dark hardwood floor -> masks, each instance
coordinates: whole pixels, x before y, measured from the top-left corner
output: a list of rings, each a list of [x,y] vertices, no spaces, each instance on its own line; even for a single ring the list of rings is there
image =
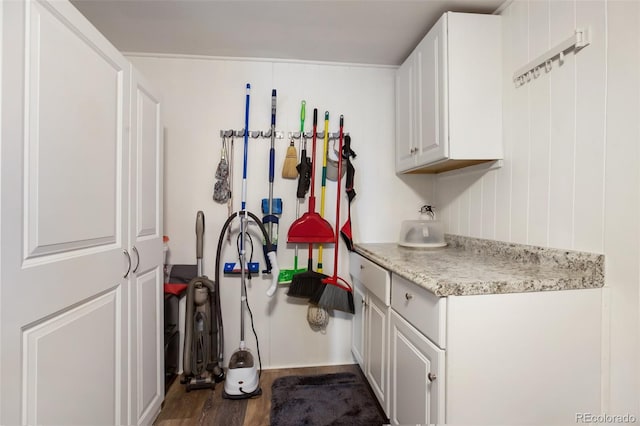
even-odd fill
[[[158,426],[193,426],[197,425],[216,426],[269,426],[269,420],[271,401],[271,387],[274,380],[280,377],[292,375],[304,375],[327,374],[341,372],[351,372],[362,374],[358,364],[347,365],[263,370],[260,381],[262,390],[262,395],[256,398],[245,400],[226,400],[221,397],[223,383],[217,384],[215,391],[205,390],[194,390],[187,393],[184,387],[177,378],[170,387],[165,399],[162,409],[154,424]]]

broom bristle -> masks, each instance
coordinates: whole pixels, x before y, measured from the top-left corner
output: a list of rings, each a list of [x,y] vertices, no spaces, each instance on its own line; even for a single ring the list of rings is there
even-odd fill
[[[327,276],[321,273],[311,270],[306,271],[293,276],[291,284],[287,293],[288,296],[304,298],[309,299],[315,295],[324,285],[321,280],[328,278]]]
[[[287,149],[286,155],[282,171],[282,177],[288,179],[296,179],[298,176],[298,172],[296,167],[297,165],[297,152],[295,147],[292,143]]]
[[[355,307],[353,293],[335,285],[329,284],[323,284],[322,288],[319,288],[310,300],[311,303],[328,310],[331,309],[340,310],[348,313],[355,314]]]

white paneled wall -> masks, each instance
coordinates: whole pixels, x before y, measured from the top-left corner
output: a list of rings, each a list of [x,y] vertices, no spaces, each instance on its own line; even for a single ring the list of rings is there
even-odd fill
[[[354,238],[358,242],[375,242],[396,240],[401,219],[416,217],[420,204],[433,198],[432,180],[423,176],[397,177],[394,172],[394,68],[275,61],[133,56],[129,59],[159,88],[163,96],[165,132],[165,232],[170,238],[169,263],[195,263],[195,218],[197,210],[205,211],[206,223],[204,270],[206,274],[213,278],[216,246],[222,225],[228,216],[226,205],[219,205],[212,200],[214,173],[220,157],[220,129],[242,129],[244,125],[245,83],[252,84],[250,123],[251,130],[268,130],[270,125],[271,89],[277,89],[277,131],[300,131],[300,103],[303,98],[307,103],[305,130],[311,132],[313,107],[319,108],[318,131],[323,130],[325,109],[330,112],[330,132],[338,132],[338,115],[345,115],[345,131],[351,133],[353,150],[357,152],[355,183],[357,195],[352,208]],[[248,292],[260,343],[263,366],[268,368],[347,363],[353,362],[350,352],[351,327],[350,315],[337,312],[333,315],[325,333],[311,331],[306,319],[307,303],[286,296],[286,287],[279,289],[272,300],[265,296],[269,277],[253,277]],[[296,181],[281,179],[281,170],[289,143],[287,139],[276,141],[276,176],[273,195],[283,199],[284,212],[280,219],[278,256],[280,268],[293,268],[294,245],[286,245],[287,230],[295,218]],[[247,208],[261,218],[260,200],[268,196],[268,139],[250,140],[249,158]],[[224,277],[220,283],[224,319],[226,358],[237,347],[239,339],[239,277]],[[243,140],[237,137],[234,143],[234,168],[235,211],[239,210]],[[326,212],[329,222],[334,223],[336,182],[328,182]],[[325,273],[333,272],[333,248],[325,245],[323,264]],[[236,261],[235,245],[224,243],[222,262]],[[339,274],[349,280],[346,250],[342,243]],[[318,140],[317,189],[317,210],[319,207],[322,140]],[[307,265],[307,245],[300,245],[299,266]],[[255,259],[263,263],[259,239],[255,239],[257,245]],[[247,340],[249,348],[257,348],[247,325]],[[342,204],[340,227],[346,219],[346,203]],[[300,213],[308,209],[305,202]],[[308,140],[309,156],[312,142]]]
[[[442,217],[446,219],[449,232],[522,243],[597,252],[603,252],[604,173],[606,80],[606,15],[604,1],[573,2],[567,1],[515,1],[503,12],[504,60],[504,133],[505,155],[504,167],[484,174],[453,173],[438,178],[438,202]],[[551,72],[541,74],[526,85],[516,88],[510,78],[517,68],[571,35],[575,26],[591,26],[593,37],[592,44],[575,55],[566,55],[562,66],[555,61]]]
[[[610,312],[604,309],[604,323],[609,324],[603,344],[603,409],[613,413],[640,413],[640,275],[638,270],[640,221],[639,183],[640,133],[638,126],[640,111],[640,3],[635,1],[595,1],[515,0],[503,11],[504,137],[504,163],[502,168],[487,171],[482,168],[445,173],[437,176],[435,205],[449,233],[534,245],[601,253],[605,254],[606,284],[610,291]],[[566,54],[562,66],[554,60],[552,70],[517,88],[510,79],[514,71],[543,52],[572,35],[575,27],[590,26],[592,43],[577,53]]]

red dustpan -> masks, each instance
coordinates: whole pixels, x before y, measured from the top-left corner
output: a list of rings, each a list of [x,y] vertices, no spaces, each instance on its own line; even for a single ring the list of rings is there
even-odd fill
[[[330,243],[334,242],[334,232],[331,224],[319,215],[315,210],[315,197],[310,195],[309,202],[309,212],[304,213],[300,218],[293,222],[288,232],[288,243]]]
[[[323,218],[315,210],[315,157],[316,149],[317,109],[314,109],[312,147],[312,157],[311,190],[309,200],[308,212],[305,213],[299,218],[293,222],[289,229],[287,237],[287,242],[292,243],[330,243],[334,242],[334,232],[330,223]]]

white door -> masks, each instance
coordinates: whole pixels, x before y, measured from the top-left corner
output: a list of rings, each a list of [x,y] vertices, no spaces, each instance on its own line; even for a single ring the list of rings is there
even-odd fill
[[[441,424],[445,423],[444,402],[444,351],[438,348],[423,335],[391,309],[390,332],[390,404],[390,419],[392,424]]]
[[[388,341],[387,333],[388,327],[388,314],[389,308],[371,293],[368,293],[366,315],[366,359],[366,375],[372,388],[385,412],[388,413],[388,353],[387,355]]]
[[[131,76],[131,111],[130,190],[129,251],[132,255],[132,269],[129,282],[130,318],[130,367],[131,411],[130,424],[150,424],[159,412],[164,396],[164,383],[163,280],[162,213],[162,193],[163,147],[160,108],[160,101],[148,82],[132,67]]]
[[[398,69],[396,75],[396,152],[396,172],[400,172],[408,170],[415,166],[415,158],[414,151],[416,135],[416,115],[415,110],[416,106],[415,102],[416,98],[414,93],[416,80],[415,58],[412,54]]]
[[[365,317],[366,313],[365,304],[365,292],[358,281],[354,280],[354,290],[353,292],[355,312],[352,321],[352,354],[363,371],[365,370],[365,361],[364,356],[365,352]]]
[[[112,425],[126,422],[126,348],[123,277],[127,270],[125,250],[127,218],[127,169],[121,165],[128,149],[126,135],[129,99],[128,63],[88,22],[69,2],[3,2],[1,161],[1,250],[0,301],[1,353],[0,424]]]
[[[446,22],[447,16],[445,13],[416,48],[417,75],[419,83],[416,91],[418,99],[418,117],[419,128],[416,145],[416,164],[423,165],[449,157],[448,144],[446,139],[447,107],[445,102],[446,92]]]

